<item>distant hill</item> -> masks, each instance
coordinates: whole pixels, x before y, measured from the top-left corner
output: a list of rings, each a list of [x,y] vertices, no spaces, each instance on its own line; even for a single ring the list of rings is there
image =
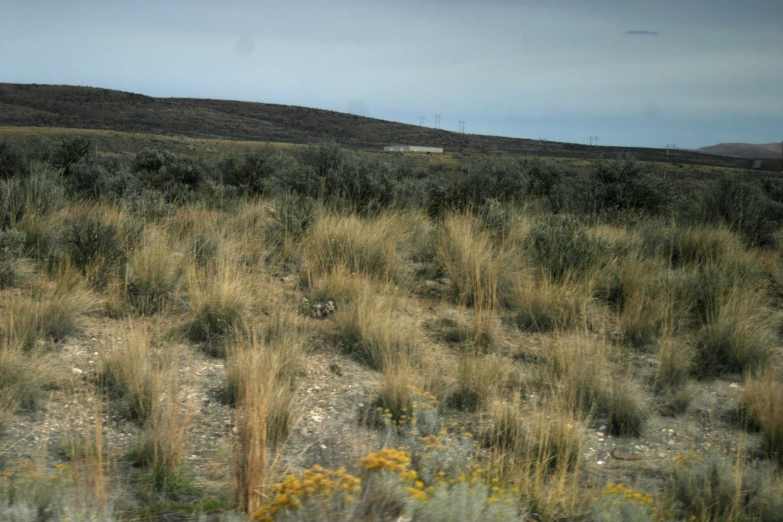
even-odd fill
[[[666,151],[662,149],[584,145],[515,138],[467,134],[358,116],[339,112],[286,105],[205,99],[159,98],[113,90],[87,87],[0,83],[0,126],[94,129],[188,137],[302,144],[326,141],[335,141],[346,147],[380,150],[383,146],[395,143],[443,147],[446,152],[488,154],[504,154],[576,158],[613,157],[630,153],[640,160],[749,169],[748,160],[684,150]]]
[[[713,154],[743,158],[750,158],[763,159],[767,158],[774,159],[781,159],[781,143],[758,144],[736,143],[725,143],[699,148],[698,151],[709,154]]]

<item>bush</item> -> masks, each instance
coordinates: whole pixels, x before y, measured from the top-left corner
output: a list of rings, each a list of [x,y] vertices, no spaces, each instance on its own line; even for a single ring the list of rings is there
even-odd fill
[[[594,501],[591,510],[591,520],[595,522],[605,522],[609,520],[617,520],[627,522],[653,522],[659,519],[654,506],[654,501],[651,495],[633,491],[622,484],[608,484],[602,496]]]
[[[635,211],[644,213],[648,215],[662,215],[671,207],[675,194],[673,185],[667,180],[641,172],[641,165],[631,157],[627,157],[621,160],[608,162],[599,159],[594,165],[592,170],[593,188],[593,196],[596,206],[595,210],[599,212]]]
[[[123,262],[125,258],[125,253],[120,243],[117,228],[111,224],[105,224],[96,219],[86,219],[73,222],[67,232],[66,241],[70,259],[74,266],[84,270],[90,265],[98,260],[107,264],[114,264]]]
[[[17,285],[21,282],[26,272],[23,258],[22,257],[25,241],[25,234],[16,230],[10,229],[0,230],[0,289]]]
[[[713,224],[723,224],[742,235],[745,240],[751,244],[763,246],[773,244],[775,240],[774,234],[783,222],[783,204],[774,201],[765,195],[761,187],[756,183],[745,180],[738,176],[727,176],[721,178],[702,193],[699,209],[700,218],[706,223]]]
[[[245,153],[242,157],[229,157],[219,163],[218,168],[221,175],[221,183],[237,188],[239,194],[253,194],[258,195],[265,194],[269,188],[269,180],[281,167],[280,162],[274,161],[270,151],[263,153],[254,151]]]
[[[22,153],[9,143],[0,139],[0,180],[6,180],[15,177],[25,177],[28,173],[28,168],[27,163]]]
[[[573,217],[555,215],[545,217],[540,223],[533,227],[524,241],[524,245],[532,261],[540,267],[553,281],[561,282],[571,275],[579,276],[587,273],[602,260],[606,258],[609,250],[608,244],[601,239],[590,236],[587,231],[587,227]]]
[[[80,163],[71,167],[70,174],[63,184],[70,195],[81,197],[96,198],[119,199],[133,188],[135,179],[129,173],[122,171],[111,171],[102,165],[93,163]]]
[[[138,177],[143,186],[159,192],[164,195],[167,202],[180,201],[188,201],[189,192],[197,188],[207,179],[207,173],[206,166],[197,159],[190,157],[180,157],[167,152],[161,153],[153,149],[146,148],[137,154],[132,165],[132,170]]]
[[[474,165],[470,170],[454,172],[441,172],[431,178],[428,189],[427,208],[428,214],[433,217],[440,217],[449,212],[469,211],[478,212],[493,201],[502,202],[519,202],[526,196],[529,183],[529,178],[524,166],[520,163],[505,161],[488,161]]]
[[[77,138],[71,139],[63,138],[60,146],[57,150],[54,157],[54,163],[63,177],[68,178],[71,173],[71,169],[82,160],[88,157],[92,143],[87,138]]]

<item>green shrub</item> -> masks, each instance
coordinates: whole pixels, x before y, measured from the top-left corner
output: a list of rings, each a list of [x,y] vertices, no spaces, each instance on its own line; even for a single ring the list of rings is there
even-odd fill
[[[613,161],[599,160],[595,162],[591,173],[592,183],[592,196],[596,211],[603,212],[634,211],[650,215],[660,215],[666,213],[674,200],[675,193],[673,185],[667,180],[641,172],[643,167],[630,156],[621,160]]]
[[[775,240],[774,234],[783,222],[783,204],[774,201],[765,195],[760,185],[737,176],[726,175],[719,179],[702,193],[699,208],[699,217],[707,224],[723,224],[742,235],[745,240],[754,245],[766,245],[773,244]]]
[[[111,224],[106,224],[96,219],[85,219],[73,222],[68,229],[66,241],[70,259],[74,266],[84,270],[91,264],[98,260],[108,264],[122,263],[125,258],[125,253],[120,243],[117,228]]]
[[[24,156],[17,148],[4,140],[0,140],[0,180],[6,180],[15,177],[25,177],[28,173],[28,166]]]
[[[524,241],[524,246],[532,259],[553,281],[561,282],[569,275],[581,275],[586,273],[608,255],[609,248],[605,241],[588,235],[586,226],[571,216],[550,215],[545,217],[540,223],[533,227]]]

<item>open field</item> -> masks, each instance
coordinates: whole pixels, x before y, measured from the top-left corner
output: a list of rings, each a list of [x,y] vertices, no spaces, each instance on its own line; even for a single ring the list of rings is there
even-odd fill
[[[118,149],[92,158],[82,138],[102,140],[106,131],[73,133],[56,128],[30,149],[21,129],[0,146],[0,520],[237,520],[294,521],[335,520],[780,520],[783,512],[783,340],[782,182],[726,170],[662,175],[663,166],[625,159],[600,161],[473,156],[469,173],[463,157],[440,159],[357,153],[332,145],[240,149],[224,141],[114,133]]]

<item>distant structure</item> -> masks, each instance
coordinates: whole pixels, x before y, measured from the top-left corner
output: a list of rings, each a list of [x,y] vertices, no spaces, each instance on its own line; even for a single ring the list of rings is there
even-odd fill
[[[384,147],[384,151],[391,152],[411,152],[432,153],[439,154],[443,153],[443,148],[437,147],[416,146],[410,145],[392,145]]]

